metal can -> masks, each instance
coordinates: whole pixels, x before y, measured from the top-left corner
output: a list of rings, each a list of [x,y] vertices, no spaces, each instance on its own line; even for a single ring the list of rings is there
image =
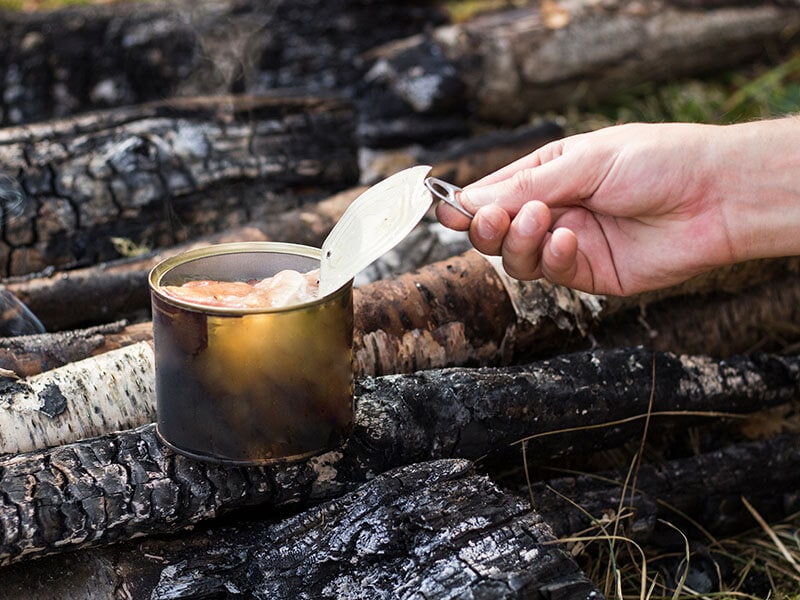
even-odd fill
[[[178,452],[205,461],[251,465],[304,458],[339,446],[351,431],[353,419],[353,370],[352,361],[353,315],[352,281],[324,297],[300,304],[273,309],[206,306],[174,298],[162,290],[166,285],[180,285],[192,280],[243,281],[268,278],[285,269],[307,272],[319,267],[320,249],[295,244],[264,242],[227,243],[196,249],[166,259],[149,272],[156,365],[157,431],[162,441]]]

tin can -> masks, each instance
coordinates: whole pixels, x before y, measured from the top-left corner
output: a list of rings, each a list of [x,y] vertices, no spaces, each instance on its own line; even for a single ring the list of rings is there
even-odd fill
[[[153,268],[149,276],[151,293],[156,364],[157,431],[162,441],[178,452],[205,461],[251,465],[304,458],[333,448],[345,441],[353,423],[353,372],[352,359],[353,319],[352,281],[326,296],[306,303],[273,309],[212,307],[173,298],[164,292],[163,286],[180,285],[192,280],[245,281],[270,277],[285,269],[307,272],[319,267],[320,249],[288,243],[250,242],[218,245],[196,249],[168,258]]]

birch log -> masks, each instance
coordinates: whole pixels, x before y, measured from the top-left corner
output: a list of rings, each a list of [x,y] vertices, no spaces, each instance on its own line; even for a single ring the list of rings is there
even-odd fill
[[[26,452],[39,448],[62,444],[68,441],[92,437],[113,431],[128,429],[155,419],[154,354],[150,343],[141,342],[73,363],[22,380],[7,377],[0,382],[0,454]]]
[[[113,240],[122,239],[136,246],[161,247],[251,221],[354,184],[358,175],[353,136],[354,110],[341,101],[308,97],[263,97],[227,96],[165,101],[33,125],[0,129],[0,163],[15,176],[1,179],[7,217],[1,225],[0,274],[15,275],[39,271],[49,266],[80,266],[120,257]]]
[[[798,395],[800,362],[797,357],[762,356],[724,361],[650,353],[641,349],[575,354],[525,366],[496,369],[455,369],[421,372],[411,375],[361,379],[356,391],[356,411],[353,435],[343,447],[303,462],[249,468],[225,467],[193,461],[168,450],[157,439],[153,425],[62,446],[0,458],[0,564],[92,545],[103,545],[138,536],[179,530],[237,508],[258,504],[265,511],[338,497],[378,473],[415,462],[448,457],[477,458],[495,450],[508,449],[527,437],[530,460],[536,462],[566,454],[619,445],[641,434],[651,393],[653,398],[650,432],[654,435],[664,426],[709,422],[708,411],[744,414],[789,401]]]

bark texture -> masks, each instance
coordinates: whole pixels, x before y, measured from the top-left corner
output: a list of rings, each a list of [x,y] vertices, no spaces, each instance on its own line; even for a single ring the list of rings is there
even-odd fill
[[[69,115],[82,110],[130,104],[170,96],[239,92],[258,93],[279,88],[300,88],[312,93],[333,89],[353,99],[359,107],[358,137],[363,145],[377,147],[436,141],[465,135],[475,118],[519,125],[533,113],[598,100],[642,82],[670,80],[733,66],[792,40],[800,21],[795,2],[660,2],[563,0],[558,11],[548,11],[535,2],[521,8],[501,10],[453,25],[438,7],[419,3],[342,0],[320,3],[313,0],[219,0],[71,8],[59,12],[29,15],[7,14],[0,24],[0,73],[6,89],[0,107],[5,125]]]
[[[532,461],[619,445],[641,432],[651,392],[654,411],[720,411],[745,414],[798,396],[798,358],[768,356],[722,361],[651,353],[641,349],[575,354],[525,366],[500,369],[455,369],[423,372],[413,375],[362,379],[356,389],[356,421],[352,436],[345,446],[304,462],[248,468],[223,467],[193,461],[169,451],[157,440],[154,425],[49,449],[0,459],[0,560],[2,564],[90,545],[103,545],[137,536],[175,531],[240,507],[257,504],[272,509],[338,497],[378,473],[415,462],[458,456],[473,459],[533,436],[527,445]],[[690,415],[652,417],[651,432],[666,422],[684,426],[709,419]],[[566,427],[580,430],[552,435]]]
[[[175,254],[208,244],[242,241],[266,241],[266,236],[256,227],[241,227],[208,236],[187,243],[171,246],[165,250],[150,252],[143,256],[121,259],[82,268],[8,279],[5,287],[41,319],[47,331],[58,332],[79,327],[106,323],[110,321],[142,315],[150,308],[150,292],[147,278],[150,270],[161,261]]]
[[[518,598],[545,597],[581,600],[600,597],[574,562],[526,501],[500,490],[487,477],[475,475],[467,460],[442,460],[401,468],[376,478],[343,497],[282,520],[243,521],[165,540],[157,539],[62,557],[57,565],[46,559],[22,568],[5,568],[4,589],[21,599],[112,597],[114,590],[124,589],[133,598],[190,598],[238,595],[254,598],[410,598],[422,592],[428,598],[482,597],[487,598]],[[53,577],[45,584],[40,576],[50,567],[60,574],[66,567],[71,576]]]
[[[800,340],[800,276],[790,273],[763,284],[734,293],[717,292],[707,295],[701,303],[692,295],[643,305],[623,312],[604,321],[592,334],[601,346],[641,345],[656,350],[724,357],[732,355],[757,351],[783,352],[792,350]]]
[[[139,342],[152,340],[152,324],[148,322],[129,325],[123,320],[79,330],[47,334],[39,334],[0,338],[0,368],[14,374],[18,377],[26,377],[46,371]]]
[[[678,525],[691,539],[705,539],[705,533],[697,530],[697,522],[708,532],[718,535],[729,535],[756,525],[741,499],[746,498],[769,523],[800,510],[800,500],[796,492],[800,483],[800,438],[787,434],[764,440],[737,443],[714,451],[687,458],[641,465],[636,472],[634,489],[630,478],[625,488],[626,473],[617,471],[561,477],[534,484],[531,490],[536,501],[536,508],[560,538],[597,526],[604,515],[615,514],[622,506],[629,515],[621,521],[621,532],[637,542],[680,546],[684,543],[676,531],[664,525],[659,519]]]
[[[146,342],[141,342],[82,361],[73,362],[53,370],[21,380],[11,378],[0,381],[0,454],[19,453],[93,437],[113,431],[128,429],[155,419],[155,404],[154,355],[151,345]]]
[[[120,257],[114,242],[140,247],[161,247],[258,219],[355,183],[358,173],[353,138],[354,112],[342,102],[305,97],[211,97],[167,101],[30,126],[0,130],[0,163],[18,176],[0,181],[5,218],[0,236],[0,273],[10,276],[39,271],[49,266],[78,266]]]
[[[62,117],[84,110],[136,104],[172,96],[257,92],[277,88],[303,88],[307,90],[347,90],[357,83],[362,72],[360,54],[375,45],[419,31],[426,25],[444,23],[443,15],[437,7],[403,2],[374,3],[362,0],[333,0],[322,4],[313,0],[180,0],[168,2],[135,2],[73,7],[53,12],[21,13],[5,12],[0,24],[0,78],[6,86],[0,109],[0,124],[16,124]]]
[[[49,332],[97,324],[130,317],[149,307],[149,293],[146,278],[150,269],[166,256],[178,253],[201,244],[231,241],[285,241],[318,247],[353,200],[367,188],[358,185],[318,202],[306,202],[296,209],[272,213],[254,221],[248,225],[201,237],[194,236],[191,242],[149,252],[137,257],[119,259],[83,268],[9,279],[6,286],[35,313]],[[552,122],[507,132],[496,132],[447,145],[432,153],[419,152],[404,155],[404,161],[385,162],[383,175],[389,175],[399,169],[422,163],[434,165],[433,173],[459,185],[464,185],[555,138],[562,130]],[[470,247],[465,237],[426,222],[388,256],[384,257],[359,277],[360,284],[406,271],[461,253]]]
[[[635,0],[618,0],[600,3],[581,0],[559,2],[562,11],[549,11],[529,7],[478,17],[463,24],[443,27],[383,50],[379,55],[390,65],[411,53],[441,53],[452,62],[478,117],[502,123],[519,123],[532,113],[600,100],[618,91],[647,81],[658,82],[723,69],[764,54],[765,48],[786,42],[800,24],[800,15],[795,7],[768,2],[756,2],[732,6],[706,6],[703,11],[663,2],[640,3]],[[400,90],[411,89],[423,79],[409,70],[404,72],[394,69],[395,80],[390,85]],[[393,72],[389,66],[382,65],[381,72]]]

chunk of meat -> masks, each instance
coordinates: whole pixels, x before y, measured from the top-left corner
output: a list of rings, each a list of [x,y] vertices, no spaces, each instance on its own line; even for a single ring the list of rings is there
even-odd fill
[[[239,281],[224,281],[202,280],[189,281],[180,286],[162,286],[164,293],[174,298],[204,306],[239,308],[278,308],[311,301],[317,298],[319,271],[316,270],[303,274],[293,270],[284,270],[269,278],[245,282]]]

